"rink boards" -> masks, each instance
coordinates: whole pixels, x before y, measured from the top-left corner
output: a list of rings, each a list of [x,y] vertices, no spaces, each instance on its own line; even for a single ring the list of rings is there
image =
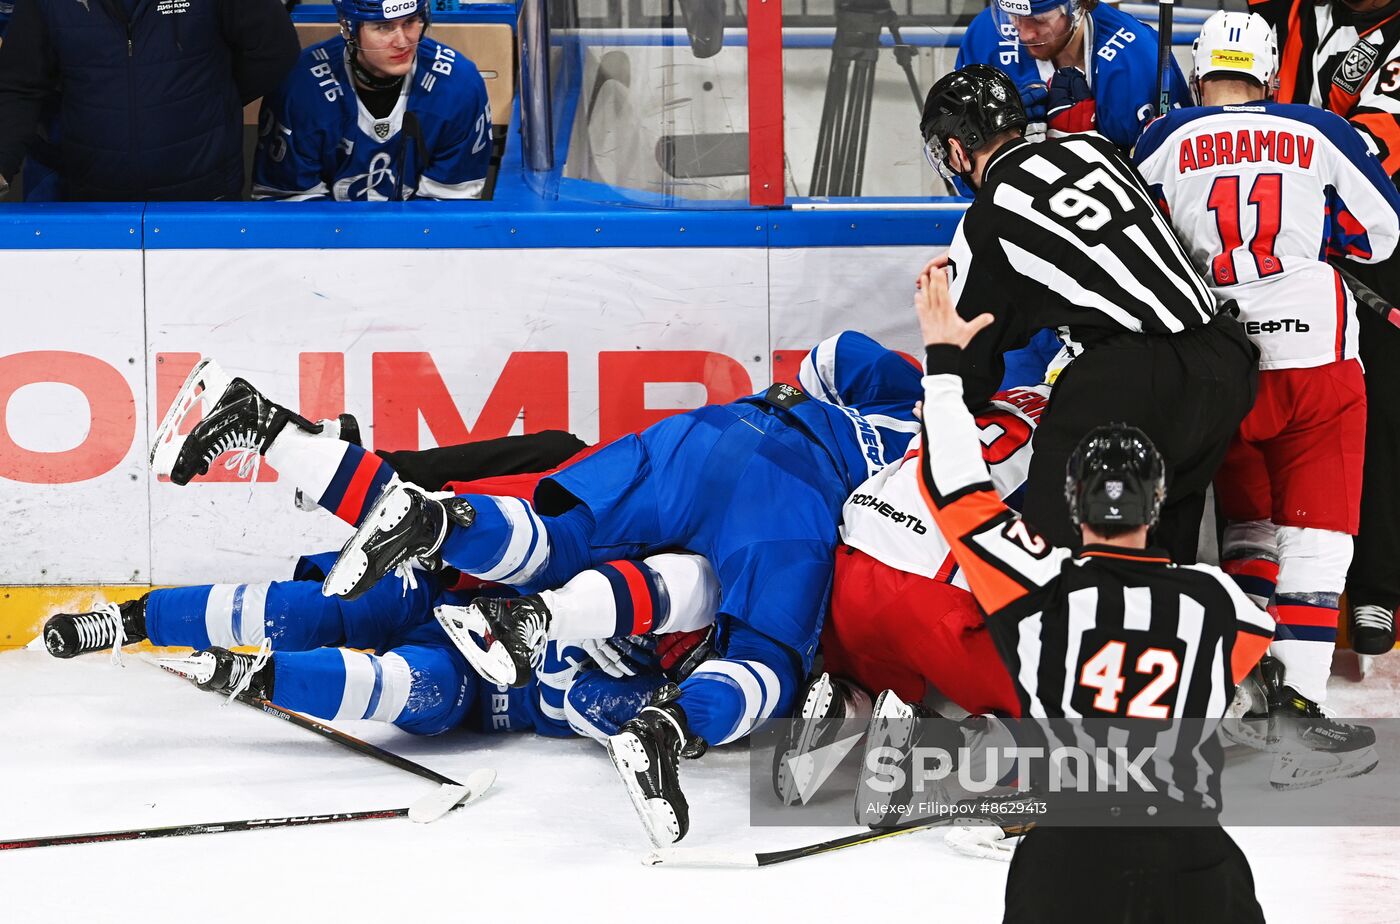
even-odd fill
[[[344,525],[291,506],[292,489],[266,467],[253,487],[217,465],[207,479],[183,489],[151,477],[146,460],[150,435],[193,362],[206,355],[314,420],[347,411],[359,417],[370,447],[399,450],[548,429],[569,429],[590,442],[620,435],[692,406],[730,400],[794,375],[806,349],[842,328],[857,327],[909,353],[918,349],[909,296],[921,262],[946,247],[961,210],[947,202],[919,208],[685,212],[627,209],[525,213],[422,202],[375,211],[353,205],[14,208],[0,228],[0,273],[9,323],[0,353],[0,506],[10,527],[9,554],[0,558],[0,583],[11,596],[0,610],[0,648],[24,644],[44,615],[84,602],[87,587],[269,579],[287,575],[297,553],[341,545]]]

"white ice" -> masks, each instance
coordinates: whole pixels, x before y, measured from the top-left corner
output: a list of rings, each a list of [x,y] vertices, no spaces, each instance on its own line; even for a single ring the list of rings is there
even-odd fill
[[[688,870],[644,867],[649,845],[601,748],[588,741],[458,733],[422,740],[374,723],[344,723],[345,730],[457,778],[482,765],[499,771],[497,785],[481,802],[428,826],[402,819],[157,840],[22,850],[0,853],[0,920],[7,922],[294,922],[553,921],[904,920],[974,924],[1000,921],[1006,865],[952,854],[936,830],[758,870]],[[31,649],[0,654],[0,839],[151,826],[407,806],[432,785],[236,703],[230,705],[129,656],[123,670],[96,654],[63,663]],[[1250,859],[1269,922],[1395,922],[1400,898],[1400,842],[1389,828],[1236,828],[1232,832]],[[682,767],[693,814],[688,846],[771,851],[853,832],[850,828],[751,828],[747,820],[747,751],[731,746]],[[1400,654],[1379,661],[1364,685],[1333,679],[1333,705],[1345,716],[1400,715]]]

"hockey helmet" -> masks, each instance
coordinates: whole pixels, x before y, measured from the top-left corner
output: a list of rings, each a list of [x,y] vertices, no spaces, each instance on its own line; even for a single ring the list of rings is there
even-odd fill
[[[1192,52],[1193,67],[1192,78],[1193,85],[1205,76],[1244,77],[1251,78],[1267,89],[1272,89],[1278,68],[1278,49],[1273,30],[1258,13],[1218,11],[1204,22],[1200,35],[1193,41]]]
[[[1027,47],[1055,44],[1073,33],[1078,26],[1084,13],[1097,3],[1086,3],[1081,0],[991,0],[992,15],[999,35],[1009,38],[1014,36],[1019,43]]]
[[[1028,121],[1019,91],[1009,76],[989,64],[971,64],[944,76],[933,85],[925,101],[921,122],[926,155],[931,165],[946,179],[951,181],[957,174],[948,163],[947,139],[956,138],[969,153],[983,147],[989,139],[1009,130],[1024,130]]]
[[[1065,488],[1071,519],[1075,527],[1085,524],[1092,526],[1155,526],[1165,495],[1165,466],[1162,458],[1150,439],[1138,428],[1119,423],[1094,428],[1078,444],[1067,464]]]
[[[365,23],[392,21],[416,15],[421,18],[425,31],[430,23],[430,0],[332,0],[343,32],[348,41],[353,42],[360,26]]]

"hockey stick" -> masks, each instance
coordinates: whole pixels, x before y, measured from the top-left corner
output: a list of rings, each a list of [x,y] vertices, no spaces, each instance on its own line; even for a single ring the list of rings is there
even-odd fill
[[[1329,265],[1335,270],[1350,289],[1358,302],[1380,315],[1383,320],[1396,327],[1400,327],[1400,311],[1368,286],[1362,282],[1341,264],[1341,260],[1328,260]]]
[[[411,807],[370,811],[351,812],[277,818],[249,819],[212,823],[129,829],[103,832],[18,839],[0,841],[0,851],[15,849],[149,839],[289,827],[406,817],[411,817]],[[494,770],[477,770],[468,776],[470,791],[466,798],[453,807],[462,808],[474,802],[490,788],[495,778]]]
[[[952,818],[936,818],[900,827],[870,830],[800,847],[768,852],[725,851],[700,848],[658,848],[643,860],[645,865],[716,868],[756,868],[829,853],[848,848],[920,831],[952,822]]]
[[[420,823],[427,823],[438,819],[469,794],[467,787],[448,777],[408,759],[357,738],[314,719],[270,702],[241,692],[235,698],[246,705],[305,729],[359,753],[439,784],[440,789],[424,797],[410,807],[410,819]],[[191,679],[188,675],[156,658],[154,663],[163,670],[186,679]]]
[[[1158,10],[1157,109],[1157,116],[1167,115],[1171,107],[1171,89],[1170,70],[1172,58],[1172,29],[1174,0],[1158,0]]]

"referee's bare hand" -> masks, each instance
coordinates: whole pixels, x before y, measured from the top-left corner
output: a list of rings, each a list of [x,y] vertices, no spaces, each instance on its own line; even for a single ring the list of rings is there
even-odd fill
[[[943,268],[929,265],[919,277],[915,299],[915,305],[925,345],[951,344],[964,349],[977,333],[992,323],[994,319],[991,314],[984,313],[967,322],[958,314],[949,291],[947,275]]]

